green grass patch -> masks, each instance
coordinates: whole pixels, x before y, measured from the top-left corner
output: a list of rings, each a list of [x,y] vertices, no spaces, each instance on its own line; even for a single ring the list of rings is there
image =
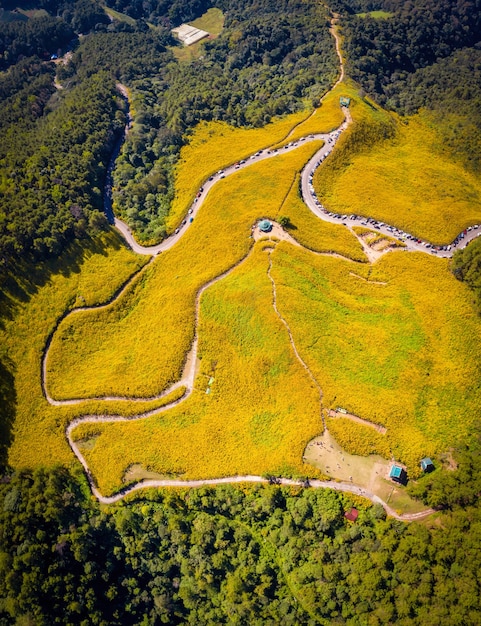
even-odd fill
[[[355,16],[363,18],[370,17],[374,19],[387,19],[392,18],[394,14],[392,13],[380,10],[376,10],[374,11],[358,13]]]
[[[8,23],[18,21],[27,21],[28,17],[20,12],[14,12],[0,8],[0,23]]]
[[[210,8],[200,17],[191,22],[190,25],[207,32],[211,35],[215,36],[220,34],[224,25],[225,17],[222,11],[217,8]]]
[[[106,14],[111,18],[119,22],[123,22],[132,25],[136,25],[136,20],[133,18],[123,13],[117,11],[109,7],[104,5],[103,8]]]
[[[200,57],[203,53],[203,43],[209,39],[214,39],[220,34],[223,28],[225,17],[222,11],[217,8],[211,8],[200,17],[188,24],[209,33],[209,37],[191,45],[187,46],[181,45],[177,46],[173,46],[169,48],[179,62],[191,62]]]
[[[419,254],[392,253],[381,259],[369,271],[369,282],[351,275],[353,263],[326,257],[316,257],[282,242],[273,254],[273,274],[278,285],[278,308],[289,324],[301,355],[314,373],[322,388],[326,408],[343,406],[351,413],[388,427],[387,440],[395,456],[405,461],[414,473],[421,456],[433,454],[467,438],[481,405],[481,398],[476,371],[481,357],[481,347],[471,339],[480,333],[481,322],[474,312],[467,289],[452,277],[446,261]]]

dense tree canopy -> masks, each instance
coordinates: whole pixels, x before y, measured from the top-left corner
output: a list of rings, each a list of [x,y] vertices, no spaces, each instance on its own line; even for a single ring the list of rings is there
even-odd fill
[[[441,526],[426,527],[387,520],[381,507],[362,508],[355,524],[346,521],[343,514],[352,505],[336,492],[305,489],[298,492],[276,486],[241,489],[228,486],[179,492],[147,492],[147,498],[102,510],[88,498],[80,483],[62,468],[49,471],[24,472],[7,477],[0,486],[0,618],[3,624],[14,624],[24,620],[40,625],[65,624],[256,624],[377,624],[402,623],[407,625],[478,624],[481,616],[479,562],[481,546],[481,519],[479,509],[445,515]]]
[[[51,100],[53,89],[51,75],[45,73],[34,77],[24,88],[6,100],[0,124],[0,158],[3,165],[0,202],[0,258],[7,264],[18,255],[27,252],[39,257],[58,253],[73,236],[83,236],[89,224],[95,230],[105,221],[101,212],[103,208],[102,188],[104,172],[115,137],[115,123],[118,129],[123,126],[122,118],[114,122],[117,105],[113,80],[106,74],[97,74],[84,81],[69,92],[58,96],[57,102]],[[47,101],[55,108],[46,115]]]
[[[44,0],[33,5],[51,14],[23,20],[0,23],[0,35],[5,43],[4,66],[14,64],[0,79],[1,114],[0,127],[2,170],[0,217],[0,259],[5,265],[24,253],[40,257],[58,253],[72,237],[79,237],[102,225],[102,191],[109,155],[124,125],[121,102],[114,97],[114,81],[121,81],[131,88],[135,104],[135,122],[120,158],[114,177],[116,208],[144,240],[158,240],[165,235],[165,221],[173,195],[173,169],[185,132],[200,120],[221,119],[237,125],[262,125],[275,116],[303,107],[305,99],[317,101],[335,76],[336,58],[326,24],[326,11],[318,5],[297,0],[246,2],[223,0],[208,3],[201,0],[130,3],[115,2],[112,7],[130,14],[137,22],[110,21],[96,0],[77,0],[73,3],[58,0]],[[191,63],[179,63],[166,45],[176,45],[170,32],[171,26],[196,17],[214,4],[226,12],[225,30],[216,40],[205,43],[203,57]],[[51,52],[64,51],[74,49],[54,67],[48,60]],[[78,42],[73,33],[90,33]],[[58,81],[56,90],[53,83],[54,70]],[[146,19],[157,26],[149,30]]]
[[[157,240],[165,234],[164,221],[172,199],[172,169],[185,132],[201,120],[224,120],[234,125],[261,126],[275,116],[294,111],[304,106],[305,99],[317,103],[336,75],[336,57],[327,27],[327,15],[321,6],[296,0],[245,2],[233,0],[219,0],[210,4],[225,11],[225,28],[219,37],[204,44],[202,57],[191,63],[177,63],[169,52],[165,54],[163,64],[156,75],[144,73],[148,78],[138,79],[121,70],[126,81],[133,87],[139,106],[133,130],[128,138],[114,174],[117,191],[114,196],[117,209],[143,240]],[[135,3],[115,3],[115,7],[155,23],[174,25],[185,19],[187,14],[205,11],[208,5],[199,3],[182,3],[183,17],[175,16],[177,4],[172,2],[160,23],[154,9],[160,11],[161,3],[143,3],[143,14]]]
[[[463,281],[473,290],[477,306],[481,313],[481,239],[477,239],[463,250],[457,251],[452,259],[451,268],[455,276],[459,279]]]

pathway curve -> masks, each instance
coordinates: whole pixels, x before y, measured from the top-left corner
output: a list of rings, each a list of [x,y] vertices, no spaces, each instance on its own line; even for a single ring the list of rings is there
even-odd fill
[[[129,494],[140,489],[166,487],[197,487],[230,483],[269,483],[269,479],[251,475],[187,481],[183,480],[144,480],[129,486],[112,496],[103,496],[98,489],[86,461],[71,433],[79,425],[85,423],[113,422],[143,419],[171,408],[186,399],[194,389],[198,339],[197,333],[200,299],[206,288],[229,275],[246,257],[230,269],[202,286],[197,293],[195,305],[195,334],[190,353],[186,357],[183,375],[179,381],[157,396],[150,398],[105,397],[84,399],[56,400],[49,395],[46,383],[48,351],[55,331],[59,324],[68,314],[107,306],[128,288],[145,267],[127,281],[107,303],[98,307],[81,307],[67,312],[61,317],[46,343],[41,367],[42,389],[48,402],[56,406],[79,403],[94,400],[113,400],[146,401],[163,398],[176,389],[184,386],[186,390],[181,397],[161,407],[130,417],[120,416],[85,415],[74,419],[66,428],[66,437],[72,450],[84,468],[93,494],[101,502],[107,504],[117,502]],[[318,201],[312,185],[313,172],[329,155],[340,135],[352,121],[348,109],[345,109],[346,118],[342,125],[331,133],[313,134],[288,144],[283,149],[261,150],[241,164],[233,165],[210,177],[201,188],[198,196],[188,211],[188,216],[194,217],[199,210],[212,186],[221,179],[256,162],[296,148],[300,141],[324,141],[323,145],[310,160],[302,172],[302,193],[304,200],[313,213],[322,219],[335,223],[340,219],[352,230],[346,221],[347,217],[332,215]],[[400,515],[374,493],[351,483],[315,480],[301,481],[277,477],[276,484],[317,488],[327,488],[362,496],[382,506],[388,515],[404,521],[420,519],[434,513],[431,508],[419,513]],[[140,254],[154,256],[174,246],[188,228],[191,222],[186,219],[174,234],[155,246],[142,246],[136,242],[129,227],[121,220],[110,214],[110,218],[134,251]],[[296,357],[309,374],[318,389],[322,404],[322,389],[297,351],[290,328],[277,309],[275,282],[270,274],[271,264],[270,258],[268,274],[273,286],[273,307],[286,328]],[[330,29],[336,41],[336,49],[340,62],[340,74],[336,85],[344,79],[344,67],[334,18]],[[115,158],[111,159],[105,192],[107,211],[111,211],[111,174]],[[373,230],[384,232],[383,228],[390,228],[364,218]],[[129,95],[123,85],[118,85],[119,90],[126,99]],[[427,250],[415,243],[407,249]],[[127,133],[131,122],[129,117],[125,131]],[[321,418],[325,428],[324,416],[321,408]],[[451,256],[453,250],[449,250],[445,256]],[[470,239],[481,233],[471,234]]]
[[[73,419],[66,428],[66,436],[70,447],[84,469],[93,495],[102,503],[111,504],[119,501],[135,491],[151,488],[180,487],[192,488],[235,483],[272,483],[272,480],[259,476],[251,475],[195,480],[164,479],[160,480],[142,480],[121,490],[112,496],[104,496],[97,487],[87,462],[79,449],[78,442],[74,440],[72,433],[80,424],[91,423],[110,423],[144,419],[168,410],[182,402],[191,395],[194,389],[198,339],[197,331],[201,296],[207,288],[226,277],[248,258],[249,254],[231,268],[202,286],[197,293],[195,305],[195,335],[191,350],[186,360],[186,364],[181,380],[158,396],[147,399],[137,399],[143,401],[165,397],[178,387],[185,386],[186,391],[181,397],[162,406],[146,412],[129,417],[124,416],[86,415]],[[383,507],[388,515],[403,521],[411,521],[424,518],[435,511],[430,509],[414,514],[399,514],[377,495],[366,489],[351,483],[315,480],[297,480],[278,477],[274,479],[275,484],[287,486],[298,486],[314,488],[326,488],[362,496]],[[277,308],[277,296],[275,282],[271,275],[271,258],[269,258],[268,274],[273,290],[273,309],[286,328],[294,354],[313,381],[319,392],[321,406],[320,414],[324,429],[326,427],[322,406],[322,389],[309,368],[298,353],[290,327]],[[76,404],[86,400],[71,400],[57,401],[50,398],[45,382],[47,351],[43,358],[42,377],[42,385],[48,401],[53,405]],[[125,284],[118,292],[117,297],[120,297],[127,287]],[[105,398],[93,398],[99,400],[115,399],[129,400],[129,398]],[[83,307],[77,310],[87,310],[95,307]]]
[[[88,468],[84,464],[93,494],[104,504],[110,504],[120,501],[129,494],[143,489],[177,487],[195,488],[225,484],[253,483],[272,484],[272,480],[257,475],[231,476],[213,479],[191,480],[177,480],[173,479],[157,480],[145,480],[128,487],[116,494],[108,497],[102,496],[93,483]],[[389,516],[402,521],[412,521],[422,519],[434,513],[435,509],[427,509],[418,513],[406,514],[399,514],[377,495],[364,488],[359,487],[353,484],[342,482],[324,481],[313,479],[308,481],[283,478],[275,478],[275,484],[286,486],[299,486],[307,488],[316,488],[329,489],[352,494],[366,498],[375,504],[380,504]]]
[[[119,231],[133,251],[142,255],[154,256],[173,247],[181,238],[191,224],[190,218],[194,218],[203,204],[211,188],[219,181],[255,163],[295,149],[306,142],[322,141],[323,145],[309,161],[301,172],[301,189],[304,202],[314,215],[325,221],[345,225],[361,243],[366,254],[371,262],[379,258],[380,254],[372,250],[353,230],[352,226],[361,225],[404,244],[403,249],[407,251],[418,251],[449,259],[457,249],[462,249],[471,241],[481,235],[481,225],[471,226],[460,233],[451,244],[444,246],[437,246],[401,230],[394,226],[372,218],[353,214],[343,215],[330,212],[318,199],[313,186],[313,176],[315,171],[331,153],[342,132],[353,122],[348,108],[344,107],[345,120],[338,128],[329,133],[321,133],[311,134],[286,144],[285,147],[260,150],[251,156],[212,175],[204,182],[192,204],[188,209],[186,217],[173,234],[154,246],[143,246],[137,242],[129,226],[121,219],[113,215],[111,206],[112,170],[122,142],[131,126],[131,118],[128,119],[124,134],[115,149],[109,165],[104,196],[107,217]],[[340,40],[336,25],[338,17],[335,13],[331,22],[330,31],[334,38],[340,67],[340,74],[333,88],[340,84],[344,78],[344,64],[340,48]],[[119,83],[117,87],[120,93],[128,100],[128,89]]]

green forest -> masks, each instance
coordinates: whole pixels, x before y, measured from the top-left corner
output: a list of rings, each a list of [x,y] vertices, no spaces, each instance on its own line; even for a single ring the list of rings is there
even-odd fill
[[[278,116],[315,105],[338,77],[338,61],[327,26],[331,11],[339,14],[348,74],[359,84],[361,93],[402,117],[419,112],[445,133],[445,152],[473,173],[481,174],[481,0],[331,0],[329,7],[307,0],[107,0],[107,6],[132,20],[110,19],[99,0],[7,0],[0,10],[0,328],[11,313],[8,290],[26,301],[50,276],[38,277],[43,263],[77,247],[80,256],[109,224],[104,213],[104,185],[110,157],[127,124],[127,104],[115,85],[120,82],[130,90],[134,119],[113,174],[113,203],[141,242],[156,242],[168,235],[165,223],[173,197],[174,168],[191,130],[201,120],[224,120],[236,126],[259,127]],[[1,626],[204,624],[270,624],[474,626],[481,623],[481,508],[481,443],[474,432],[471,443],[452,452],[453,471],[438,469],[408,487],[409,494],[437,510],[433,518],[408,524],[387,518],[383,508],[360,499],[324,489],[238,486],[145,492],[108,507],[95,502],[81,469],[61,467],[14,471],[6,462],[16,395],[13,367],[2,351],[0,365],[0,622]],[[191,62],[177,61],[171,28],[196,18],[212,7],[222,10],[226,19],[222,34],[202,45],[202,55]],[[455,254],[450,270],[470,287],[481,315],[481,239]],[[344,515],[354,506],[360,511],[355,523]]]
[[[26,21],[17,19],[0,22],[4,72],[0,77],[0,92],[3,104],[0,119],[0,157],[5,175],[0,186],[0,258],[4,264],[26,254],[35,259],[56,255],[71,241],[104,227],[102,188],[111,151],[125,124],[125,104],[114,88],[118,80],[131,90],[135,112],[133,127],[125,143],[114,174],[114,204],[117,211],[134,230],[140,241],[159,241],[166,235],[165,220],[172,200],[173,170],[187,132],[201,120],[225,120],[235,125],[261,126],[272,118],[318,101],[336,76],[336,58],[326,26],[328,15],[323,7],[298,0],[265,0],[252,6],[247,2],[151,2],[132,5],[112,2],[112,8],[126,12],[136,20],[134,25],[121,21],[111,23],[97,1],[78,0],[74,3],[47,2],[34,5],[50,14]],[[213,5],[223,10],[226,16],[224,30],[218,38],[204,44],[203,58],[193,63],[177,62],[171,48],[181,45],[172,38],[170,28],[200,14]],[[66,54],[64,62],[54,64],[50,57]],[[76,125],[72,127],[72,106],[76,106]]]
[[[479,448],[464,452],[458,473],[453,471],[451,488],[461,484],[473,494],[467,499],[453,488],[441,525],[406,524],[386,518],[382,506],[359,507],[359,517],[354,524],[343,516],[353,505],[345,496],[331,491],[276,487],[224,487],[147,493],[143,497],[105,509],[91,501],[85,479],[60,468],[5,476],[0,487],[1,579],[0,618],[2,624],[110,624],[325,624],[426,624],[478,624],[481,613],[477,568],[481,553],[481,511],[474,504],[480,489]],[[431,479],[430,491],[447,488]]]

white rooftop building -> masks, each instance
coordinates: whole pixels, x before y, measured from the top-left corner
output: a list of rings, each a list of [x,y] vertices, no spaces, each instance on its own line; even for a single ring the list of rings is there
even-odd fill
[[[186,47],[201,40],[210,35],[209,33],[187,24],[183,24],[171,30],[180,40]]]

